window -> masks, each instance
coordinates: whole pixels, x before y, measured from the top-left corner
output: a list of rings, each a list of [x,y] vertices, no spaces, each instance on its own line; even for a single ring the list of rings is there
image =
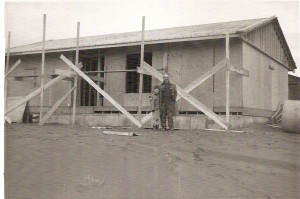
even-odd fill
[[[138,93],[139,91],[139,80],[140,74],[136,72],[127,72],[126,79],[126,93]],[[129,70],[136,69],[140,64],[140,54],[128,54],[127,57],[127,70]],[[152,77],[148,75],[143,75],[143,93],[151,93]],[[150,65],[152,65],[152,53],[145,53],[144,58],[145,62],[149,64]]]

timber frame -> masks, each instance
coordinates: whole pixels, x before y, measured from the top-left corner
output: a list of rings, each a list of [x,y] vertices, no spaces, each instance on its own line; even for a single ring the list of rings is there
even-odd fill
[[[162,82],[163,77],[163,73],[148,64],[144,60],[144,45],[149,44],[168,43],[172,42],[193,41],[197,41],[211,39],[225,39],[225,47],[226,57],[202,75],[196,79],[186,87],[182,88],[176,85],[179,96],[177,97],[176,101],[183,98],[198,110],[206,115],[226,130],[230,129],[230,74],[233,72],[246,77],[250,76],[249,71],[244,69],[238,69],[231,64],[229,54],[230,38],[239,38],[244,43],[254,48],[275,61],[287,69],[292,70],[296,67],[286,42],[279,24],[275,28],[279,33],[279,37],[283,38],[284,51],[290,64],[286,65],[263,50],[248,41],[245,35],[256,28],[260,27],[275,19],[275,26],[278,22],[277,18],[273,16],[241,29],[235,33],[227,33],[223,35],[209,35],[200,37],[175,39],[170,40],[150,41],[144,41],[145,35],[145,16],[142,20],[142,33],[141,42],[132,43],[131,45],[141,45],[141,51],[140,66],[135,70],[122,70],[100,71],[85,71],[79,70],[84,66],[79,61],[79,53],[80,30],[80,22],[77,23],[77,28],[76,49],[72,48],[56,50],[48,50],[47,52],[61,52],[65,51],[76,50],[75,64],[73,63],[61,53],[60,57],[70,69],[69,70],[55,69],[54,74],[58,76],[47,83],[43,83],[47,76],[44,73],[45,58],[46,16],[44,13],[43,24],[43,43],[41,51],[33,52],[42,54],[41,71],[40,80],[41,78],[41,86],[6,111],[5,116],[9,113],[36,96],[40,94],[40,118],[39,125],[43,125],[73,91],[72,106],[72,124],[75,124],[76,113],[77,83],[78,74],[82,78],[100,94],[110,102],[115,108],[121,112],[134,124],[140,128],[152,118],[152,111],[142,118],[142,81],[140,81],[139,91],[138,120],[132,115],[122,106],[102,89],[93,81],[100,82],[104,82],[104,78],[92,74],[99,73],[113,73],[133,71],[140,74],[140,79],[143,80],[143,74],[150,75]],[[198,100],[191,95],[189,93],[219,71],[226,66],[226,118],[224,119],[215,113]],[[74,82],[72,88],[68,91],[52,106],[44,116],[43,97],[44,91],[64,79]],[[5,81],[5,102],[6,104],[7,78],[11,72],[18,67],[21,62],[19,59],[8,71],[10,51],[10,33],[9,31],[8,40],[7,55]],[[128,44],[115,44],[98,47],[100,48],[119,47],[129,45]],[[163,61],[162,67],[165,73],[168,73],[168,66],[165,66]],[[84,50],[97,48],[97,46],[91,47],[82,47],[80,50]],[[166,55],[164,52],[163,59],[166,59]],[[18,53],[21,55],[27,53]]]

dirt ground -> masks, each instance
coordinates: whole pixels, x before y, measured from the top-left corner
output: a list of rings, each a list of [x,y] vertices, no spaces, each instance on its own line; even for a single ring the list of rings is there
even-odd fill
[[[195,130],[176,131],[171,133],[132,129],[112,129],[120,131],[134,131],[143,135],[134,137],[111,135],[104,135],[101,130],[88,127],[65,125],[45,125],[41,127],[36,124],[14,124],[5,126],[5,147],[6,151],[5,162],[6,171],[5,175],[6,185],[5,190],[7,199],[75,199],[103,199],[135,199],[150,199],[154,198],[171,199],[197,199],[225,199],[229,198],[240,199],[265,199],[282,198],[287,199],[300,198],[300,135],[284,133],[281,129],[260,125],[248,127],[244,133],[236,132],[222,132]]]

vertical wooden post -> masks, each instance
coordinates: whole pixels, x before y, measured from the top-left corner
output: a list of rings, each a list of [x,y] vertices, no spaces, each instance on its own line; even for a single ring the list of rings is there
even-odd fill
[[[44,84],[45,62],[45,45],[46,29],[46,14],[44,14],[43,17],[43,33],[42,50],[42,57],[41,70],[41,74],[40,78],[41,82],[41,86],[40,101],[40,115],[39,120],[41,121],[43,117],[43,109],[44,93]]]
[[[142,118],[142,105],[143,85],[143,75],[141,72],[139,82],[139,99],[138,114],[138,118],[140,122]],[[142,21],[142,26],[141,43],[141,48],[140,65],[140,66],[143,71],[144,55],[144,43],[145,21],[145,16],[143,16]]]
[[[9,69],[9,65],[10,51],[10,45],[11,33],[9,30],[8,34],[7,47],[7,55],[6,60],[5,73],[6,75],[7,73]],[[5,85],[4,96],[5,99],[4,106],[5,104],[4,108],[5,106],[4,110],[6,109],[7,97],[7,93],[8,81],[6,76],[5,74]]]
[[[230,109],[230,71],[228,69],[229,66],[227,64],[226,73],[226,122],[229,123]],[[229,61],[229,33],[226,33],[226,57]]]
[[[75,124],[76,104],[77,106],[77,85],[78,77],[76,73],[74,80],[74,86],[75,88],[73,92],[73,109],[72,120],[72,124]],[[76,49],[76,53],[75,64],[78,68],[79,58],[79,44],[80,28],[80,22],[77,22],[77,32]]]

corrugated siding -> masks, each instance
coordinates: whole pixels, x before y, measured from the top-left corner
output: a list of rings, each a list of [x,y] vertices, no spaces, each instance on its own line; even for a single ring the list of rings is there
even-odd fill
[[[276,31],[274,26],[273,23],[269,23],[265,25],[250,32],[246,35],[247,40],[253,44],[266,52],[270,55],[275,58],[282,63],[286,65],[288,65],[288,61],[279,38]]]

